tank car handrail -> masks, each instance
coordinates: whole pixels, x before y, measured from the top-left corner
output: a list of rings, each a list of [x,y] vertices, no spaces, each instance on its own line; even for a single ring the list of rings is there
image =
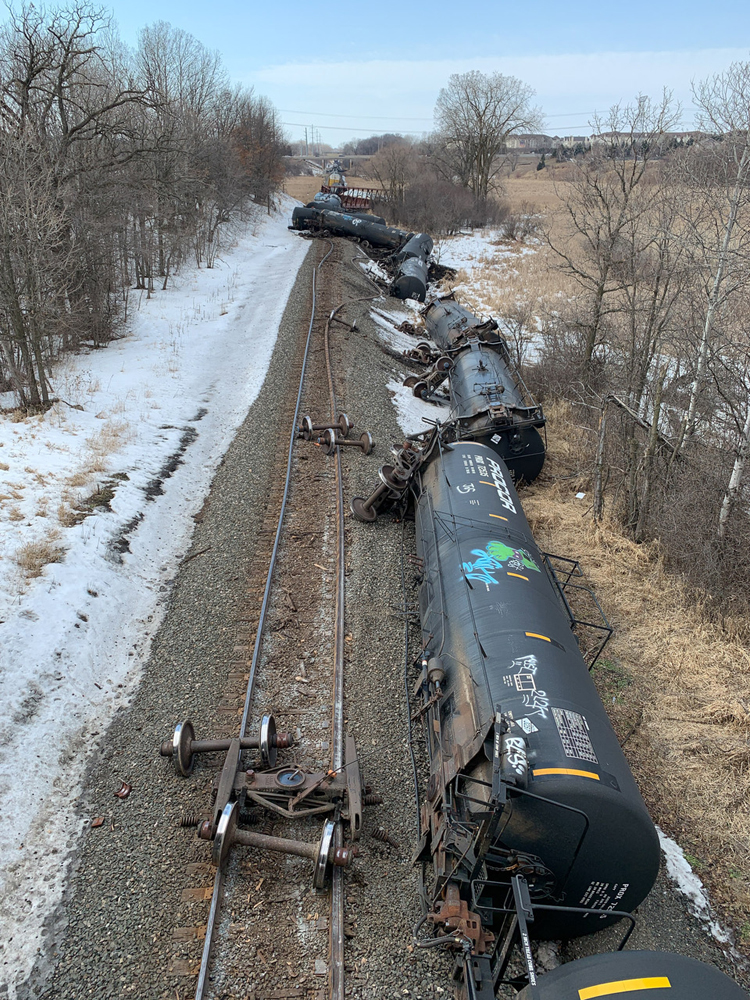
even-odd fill
[[[600,908],[576,907],[560,904],[540,904],[532,901],[530,905],[535,910],[574,913],[586,915],[593,915],[615,917],[628,920],[630,924],[616,950],[622,951],[633,933],[638,919],[629,911]],[[474,883],[480,883],[486,886],[511,889],[510,883],[484,879],[476,879],[471,882],[473,906],[475,903],[475,896]],[[499,907],[488,904],[483,904],[478,908],[495,913],[513,914],[517,912],[515,907]]]
[[[557,591],[572,625],[581,625],[606,634],[597,650],[596,654],[587,666],[590,673],[611,637],[614,630],[610,624],[592,588],[586,585],[572,582],[572,577],[577,576],[584,580],[586,579],[579,561],[547,552],[541,552],[542,562],[551,580]],[[578,617],[573,610],[568,600],[565,592],[568,587],[587,593],[594,603],[603,623],[590,622]],[[567,574],[564,581],[561,581],[557,571],[551,560],[555,559],[569,564],[569,570],[562,571]]]
[[[456,515],[449,512],[432,508],[433,517],[440,522],[445,529],[448,536],[453,540],[453,538],[448,527],[444,522],[448,521],[452,523],[454,527],[476,527],[486,529],[487,527],[486,522],[477,519],[466,515]],[[526,539],[522,533],[506,524],[492,526],[494,532],[503,532],[505,536],[520,543]]]
[[[584,819],[584,827],[573,855],[572,859],[563,879],[559,891],[564,892],[569,877],[577,859],[590,827],[590,820],[588,814],[584,811],[572,806],[517,786],[506,786],[509,801],[513,793],[519,795],[526,796],[562,809],[566,811],[576,813]],[[469,782],[473,782],[492,789],[492,784],[474,776],[462,773],[456,776]],[[465,797],[470,801],[477,801],[456,789],[455,794],[457,798]],[[509,821],[512,816],[512,807],[511,814],[503,828],[507,827]]]

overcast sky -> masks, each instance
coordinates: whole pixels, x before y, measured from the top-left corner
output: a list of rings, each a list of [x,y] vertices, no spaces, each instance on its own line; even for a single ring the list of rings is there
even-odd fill
[[[682,0],[633,0],[617,3],[570,0],[463,0],[371,0],[367,4],[351,0],[338,4],[289,0],[237,2],[233,0],[118,0],[110,5],[124,41],[134,45],[141,27],[160,19],[187,30],[208,47],[219,51],[233,79],[252,85],[276,104],[290,139],[301,138],[305,124],[320,129],[322,139],[334,145],[353,136],[388,131],[423,133],[431,128],[435,99],[451,74],[476,69],[516,76],[535,88],[550,132],[562,135],[584,133],[593,112],[605,112],[614,103],[632,101],[639,92],[658,97],[666,85],[684,105],[683,126],[692,126],[690,82],[724,70],[732,60],[750,60],[750,0]]]

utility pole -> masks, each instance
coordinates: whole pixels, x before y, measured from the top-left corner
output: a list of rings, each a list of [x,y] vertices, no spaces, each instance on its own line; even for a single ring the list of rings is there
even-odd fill
[[[309,151],[308,134],[307,127],[305,127],[305,140],[306,156],[309,156]]]

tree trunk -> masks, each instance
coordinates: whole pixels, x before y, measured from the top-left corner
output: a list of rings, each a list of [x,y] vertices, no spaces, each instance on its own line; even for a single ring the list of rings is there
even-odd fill
[[[602,404],[599,422],[598,437],[595,464],[595,479],[593,509],[593,518],[595,522],[600,521],[602,517],[604,500],[603,495],[603,472],[604,446],[606,430],[607,410],[609,399],[605,397]]]
[[[635,540],[639,542],[643,541],[649,515],[652,491],[652,478],[653,466],[658,440],[658,429],[662,400],[662,396],[668,368],[664,365],[657,376],[651,426],[644,458],[644,485],[637,522],[635,528]]]
[[[675,448],[673,458],[680,452],[685,440],[690,438],[695,430],[697,405],[706,366],[714,317],[722,297],[722,287],[726,274],[731,239],[737,220],[740,200],[745,190],[745,179],[750,161],[750,147],[746,146],[737,169],[735,186],[730,199],[730,209],[719,254],[702,333],[695,376],[691,386],[688,409],[682,422]]]
[[[750,449],[750,399],[749,402],[745,421],[740,437],[737,453],[727,489],[723,499],[719,517],[717,536],[720,542],[725,538],[730,513],[740,491],[741,482],[744,469]]]

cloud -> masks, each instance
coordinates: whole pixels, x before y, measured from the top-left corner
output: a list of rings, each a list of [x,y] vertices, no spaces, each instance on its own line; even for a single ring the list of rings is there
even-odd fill
[[[290,63],[269,66],[253,71],[251,82],[280,108],[305,110],[316,126],[336,126],[343,138],[356,128],[420,132],[430,129],[434,105],[440,88],[446,85],[450,74],[476,70],[514,75],[533,86],[537,93],[536,101],[549,117],[548,126],[551,131],[565,131],[564,126],[578,126],[585,130],[591,111],[604,112],[614,104],[633,101],[640,92],[657,98],[666,86],[684,106],[683,122],[688,126],[692,121],[690,81],[724,71],[732,61],[747,60],[747,49],[723,48],[686,51],[574,53],[548,56],[528,55],[429,60],[386,60]],[[334,114],[352,116],[345,120],[327,116]],[[299,121],[286,112],[281,116],[286,120]],[[329,139],[339,139],[330,132]]]

